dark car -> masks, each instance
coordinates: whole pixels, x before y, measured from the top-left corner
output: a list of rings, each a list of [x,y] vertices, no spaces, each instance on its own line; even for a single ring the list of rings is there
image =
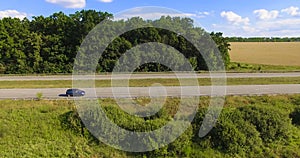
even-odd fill
[[[75,89],[73,88],[71,89],[67,89],[66,94],[68,96],[84,96],[85,95],[85,91],[79,89]]]

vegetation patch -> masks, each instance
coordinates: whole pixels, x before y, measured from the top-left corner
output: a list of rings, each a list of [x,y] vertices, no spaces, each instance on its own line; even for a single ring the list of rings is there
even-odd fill
[[[192,19],[188,18],[162,16],[160,19],[152,20],[135,17],[125,20],[113,20],[113,15],[106,12],[91,10],[83,10],[67,15],[62,12],[54,13],[47,17],[41,16],[34,16],[31,20],[14,18],[4,18],[0,19],[0,53],[5,55],[0,57],[0,74],[32,74],[49,73],[53,74],[64,73],[70,73],[73,71],[74,61],[78,51],[83,41],[90,31],[104,19],[109,21],[109,29],[105,31],[105,35],[100,36],[109,37],[106,35],[113,35],[115,30],[124,30],[130,26],[149,26],[128,31],[113,40],[106,48],[95,66],[97,72],[112,72],[119,58],[127,51],[140,44],[151,42],[156,42],[165,44],[173,47],[186,57],[175,55],[171,57],[157,52],[158,48],[149,47],[146,51],[137,51],[137,54],[131,56],[129,61],[122,65],[122,70],[127,71],[134,61],[135,64],[141,63],[142,58],[153,59],[153,56],[159,57],[165,61],[163,62],[170,63],[169,68],[161,63],[148,63],[134,67],[135,71],[144,72],[155,72],[170,71],[170,67],[183,67],[185,57],[191,62],[192,66],[196,71],[201,70],[208,70],[207,64],[210,64],[211,68],[218,70],[216,55],[217,49],[208,49],[206,43],[209,36],[215,41],[216,46],[221,54],[219,58],[224,60],[225,68],[229,62],[228,50],[229,44],[221,33],[207,33],[202,28],[195,26]],[[205,42],[197,42],[201,45],[203,56],[207,56],[207,63],[204,62],[204,57],[201,56],[199,51],[183,36],[171,31],[151,26],[156,26],[156,23],[167,28],[176,26],[177,30],[180,30],[180,34],[193,35],[189,37]],[[83,48],[92,51],[99,50],[104,41],[100,38],[96,38],[94,42],[98,43],[99,47],[93,47]]]
[[[257,64],[252,63],[236,62],[232,62],[228,65],[227,70],[227,72],[245,72],[258,73],[275,72],[281,73],[292,72],[296,72],[300,71],[300,66],[275,65]]]
[[[36,81],[0,81],[0,89],[13,88],[67,88],[72,87],[72,80],[46,80]],[[260,77],[256,77],[254,78],[227,78],[227,85],[252,85],[259,84],[263,85],[272,84],[300,84],[300,77],[266,77],[268,78]],[[162,79],[156,78],[158,79],[129,79],[129,87],[149,87],[154,84],[159,83],[163,86],[179,86],[181,85],[179,80],[175,78],[173,79]],[[112,85],[111,80],[95,80],[95,87],[111,87]],[[198,78],[198,85],[202,86],[211,85],[211,78]],[[195,86],[194,82],[190,82],[188,81],[192,79],[182,79],[187,87],[191,83],[190,86]],[[35,97],[39,98],[38,95]]]
[[[300,157],[299,101],[300,95],[279,95],[277,96],[231,96],[226,98],[225,106],[214,128],[203,138],[198,138],[198,133],[209,104],[209,97],[200,97],[201,103],[190,128],[172,143],[160,149],[143,153],[130,153],[117,150],[104,144],[92,135],[86,128],[79,116],[73,102],[68,100],[48,101],[44,100],[36,101],[22,101],[0,100],[0,155],[3,157],[18,157],[22,156],[39,157],[200,157]],[[104,99],[98,100],[104,109],[106,114],[113,122],[126,129],[134,131],[147,131],[159,128],[171,119],[177,110],[180,98],[168,98],[162,109],[156,114],[151,117],[143,118],[130,115],[120,109],[117,104],[113,99]],[[144,107],[150,101],[146,98],[137,99]],[[126,139],[119,139],[115,141],[126,141]],[[93,114],[98,114],[95,110]]]

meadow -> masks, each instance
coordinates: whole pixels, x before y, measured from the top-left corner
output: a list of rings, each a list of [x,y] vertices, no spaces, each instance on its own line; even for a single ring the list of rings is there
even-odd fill
[[[231,51],[229,52],[231,61],[234,62],[242,63],[257,64],[272,65],[291,66],[300,66],[300,42],[231,42]]]
[[[0,100],[0,157],[300,157],[300,95],[278,95],[276,96],[232,96],[226,97],[225,105],[215,127],[208,135],[203,138],[198,138],[198,131],[209,103],[209,97],[201,97],[199,107],[193,122],[186,132],[172,143],[160,149],[143,153],[133,153],[121,151],[108,146],[99,141],[89,133],[80,120],[76,111],[74,102],[69,100],[42,100],[38,101],[34,100]],[[99,100],[107,115],[113,122],[126,129],[142,131],[154,127],[158,128],[170,119],[176,112],[179,98],[167,98],[164,106],[158,113],[151,117],[147,118],[141,118],[130,115],[118,108],[116,102],[112,99],[103,99]],[[150,101],[146,98],[137,98],[137,102],[141,105]]]
[[[30,81],[0,81],[0,89],[15,88],[67,88],[72,87],[72,81],[70,80],[34,80]],[[300,77],[270,77],[266,78],[262,77],[259,77],[255,78],[227,78],[227,85],[252,85],[259,84],[263,85],[272,84],[300,84]],[[129,86],[132,87],[147,87],[151,86],[156,83],[159,83],[164,86],[180,86],[180,84],[179,80],[175,78],[173,79],[162,79],[156,78],[158,79],[130,79],[129,82]],[[111,80],[95,80],[95,86],[98,87],[111,87],[112,85]],[[211,85],[211,79],[209,78],[199,78],[198,81],[199,86]],[[189,84],[188,80],[192,80],[190,79],[183,79],[181,80],[185,82],[185,84]],[[191,82],[190,86],[195,86],[194,82]]]

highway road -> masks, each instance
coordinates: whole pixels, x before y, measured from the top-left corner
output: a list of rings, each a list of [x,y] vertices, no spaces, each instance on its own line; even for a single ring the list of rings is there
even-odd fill
[[[152,73],[148,74],[118,74],[110,75],[112,74],[102,75],[95,75],[96,80],[108,80],[112,78],[117,79],[125,79],[129,77],[131,78],[129,79],[143,79],[158,78],[162,78],[166,79],[171,78],[176,78],[176,75],[173,73]],[[279,77],[300,77],[300,72],[290,72],[286,73],[226,73],[226,77],[229,78],[255,78],[262,77],[260,78]],[[12,81],[31,80],[72,80],[72,75],[63,75],[41,76],[11,76],[8,75],[4,76],[0,76],[0,81]],[[224,77],[224,74],[216,73],[208,74],[210,73],[197,73],[196,75],[192,75],[189,73],[178,73],[177,75],[181,78],[215,78]],[[88,79],[90,79],[94,76],[87,76]]]
[[[211,86],[198,86],[200,87],[192,86],[187,86],[185,87],[130,87],[129,90],[130,93],[127,93],[128,88],[124,87],[114,87],[115,89],[110,87],[106,88],[99,88],[93,89],[89,88],[85,89],[87,94],[86,94],[85,98],[94,97],[100,98],[115,97],[128,97],[153,96],[182,96],[186,97],[191,96],[208,96],[211,94],[212,88]],[[252,95],[275,94],[300,94],[300,84],[279,84],[277,85],[243,85],[223,86],[219,86],[213,87],[218,90],[216,94],[225,94],[225,88],[226,90],[226,95]],[[65,88],[48,88],[43,89],[1,89],[0,94],[0,99],[29,99],[36,98],[36,94],[39,92],[43,93],[43,97],[47,99],[59,99],[68,98],[64,95],[66,90]]]

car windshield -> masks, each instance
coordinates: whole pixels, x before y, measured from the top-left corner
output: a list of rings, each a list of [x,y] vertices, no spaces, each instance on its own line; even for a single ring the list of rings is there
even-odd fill
[[[66,91],[71,92],[73,92],[71,91],[75,92],[78,90],[76,89],[69,89]]]

